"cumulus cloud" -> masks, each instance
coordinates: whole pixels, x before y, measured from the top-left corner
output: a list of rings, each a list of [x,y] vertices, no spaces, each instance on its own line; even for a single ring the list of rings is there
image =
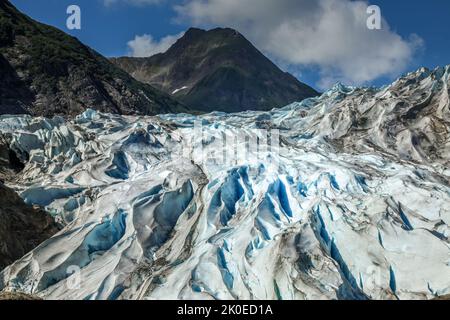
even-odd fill
[[[158,53],[162,53],[168,50],[177,40],[183,36],[183,33],[173,35],[169,35],[162,38],[159,41],[154,39],[152,35],[147,34],[141,35],[136,35],[134,39],[128,42],[127,44],[129,51],[128,55],[134,57],[148,57],[154,55]]]
[[[380,77],[397,75],[405,69],[412,60],[417,49],[423,45],[422,39],[415,34],[405,39],[391,29],[387,21],[382,19],[382,30],[368,30],[367,25],[369,3],[365,1],[337,0],[187,0],[182,4],[175,6],[179,21],[200,26],[228,26],[238,29],[258,47],[275,59],[294,67],[314,66],[318,68],[321,76],[319,87],[326,88],[337,81],[360,85],[374,80]]]

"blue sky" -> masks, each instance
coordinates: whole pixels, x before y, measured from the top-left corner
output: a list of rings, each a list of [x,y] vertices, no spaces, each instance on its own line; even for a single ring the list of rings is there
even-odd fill
[[[370,32],[362,29],[362,21],[366,19],[363,10],[369,3],[361,1],[337,0],[170,0],[11,0],[13,4],[34,19],[57,27],[77,37],[83,42],[106,56],[119,56],[150,52],[163,49],[175,41],[177,36],[191,26],[205,27],[226,26],[237,28],[260,49],[284,69],[294,74],[302,81],[320,89],[325,89],[337,81],[358,85],[381,85],[389,82],[404,72],[414,70],[422,66],[431,67],[450,64],[450,42],[448,38],[450,31],[448,20],[450,13],[450,1],[434,0],[423,1],[391,0],[370,1],[380,7],[383,19],[383,30]],[[71,31],[66,28],[66,8],[72,4],[80,5],[82,15],[82,29]],[[173,36],[160,42],[167,35]],[[386,28],[385,20],[391,28]],[[320,9],[317,3],[322,3]],[[133,39],[137,40],[128,45]]]

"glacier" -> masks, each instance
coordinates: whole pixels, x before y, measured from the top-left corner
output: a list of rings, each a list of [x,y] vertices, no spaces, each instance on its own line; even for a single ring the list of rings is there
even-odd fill
[[[423,69],[407,74],[388,86],[381,88],[355,88],[339,84],[320,96],[268,112],[212,113],[203,115],[171,114],[151,117],[104,114],[90,109],[73,119],[20,116],[0,116],[0,131],[11,136],[10,147],[26,165],[15,181],[8,182],[28,204],[42,206],[64,226],[61,231],[0,273],[0,290],[25,292],[49,299],[427,299],[450,294],[450,101],[450,66],[431,70]]]

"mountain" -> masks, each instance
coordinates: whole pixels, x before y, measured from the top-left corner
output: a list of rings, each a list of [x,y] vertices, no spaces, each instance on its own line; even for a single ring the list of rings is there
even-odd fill
[[[186,110],[180,103],[151,86],[140,83],[97,53],[74,38],[55,28],[36,22],[18,11],[9,1],[0,0],[0,68],[2,78],[0,84],[0,114],[26,114],[51,116],[56,114],[67,115],[75,115],[89,107],[106,112],[125,114],[154,114],[181,111]]]
[[[193,109],[205,111],[220,111],[233,112],[249,110],[269,110],[276,107],[282,107],[293,102],[318,95],[315,90],[304,84],[288,73],[282,71],[259,51],[243,36],[235,30],[218,28],[208,31],[191,28],[166,52],[147,58],[134,58],[128,57],[112,59],[112,61],[140,81],[150,84],[177,98]]]
[[[404,76],[388,86],[379,89],[336,86],[322,95],[267,112],[214,113],[199,115],[164,115],[149,117],[111,115],[89,110],[72,120],[23,117],[0,117],[0,130],[12,136],[11,146],[19,158],[30,155],[14,186],[27,204],[41,205],[66,224],[61,232],[0,273],[0,290],[20,291],[47,299],[300,299],[432,299],[450,295],[449,257],[450,217],[450,70],[449,66],[432,70],[422,69]],[[81,269],[79,289],[66,290],[73,280],[67,270],[74,265]]]

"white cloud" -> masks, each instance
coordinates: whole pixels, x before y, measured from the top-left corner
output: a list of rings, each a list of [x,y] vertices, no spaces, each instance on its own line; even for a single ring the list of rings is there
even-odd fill
[[[162,38],[158,41],[153,38],[153,36],[147,34],[141,35],[136,35],[134,39],[128,42],[127,44],[129,51],[129,56],[136,57],[148,57],[154,55],[158,53],[162,53],[168,50],[184,33],[180,33],[175,35],[169,35]]]
[[[412,60],[417,49],[424,43],[418,36],[413,35],[406,39],[391,30],[386,20],[382,19],[382,30],[369,30],[366,23],[369,16],[366,11],[369,4],[365,1],[335,0],[188,0],[182,4],[175,6],[179,20],[199,26],[226,26],[236,28],[251,40],[254,44],[272,57],[294,67],[315,66],[320,69],[321,81],[317,84],[324,89],[337,81],[360,85],[384,76],[396,76],[404,70]]]

